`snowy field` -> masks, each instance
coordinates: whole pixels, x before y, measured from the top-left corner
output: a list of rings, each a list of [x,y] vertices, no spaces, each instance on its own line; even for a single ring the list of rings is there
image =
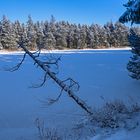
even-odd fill
[[[57,128],[65,133],[71,128],[73,128],[75,124],[85,113],[64,93],[60,100],[56,103],[50,106],[47,106],[41,102],[48,98],[54,98],[60,93],[60,89],[49,79],[45,86],[39,89],[29,88],[29,87],[34,84],[40,83],[42,78],[43,74],[39,69],[36,69],[28,57],[21,69],[17,71],[12,73],[1,70],[5,67],[9,67],[12,66],[18,62],[21,58],[22,54],[13,53],[15,55],[0,53],[0,67],[1,68],[0,75],[0,132],[0,140],[37,140],[37,136],[38,132],[35,126],[35,120],[38,118],[45,121],[46,128],[47,127]],[[85,100],[88,104],[94,108],[97,108],[101,106],[107,101],[119,99],[123,101],[127,104],[133,101],[140,101],[140,81],[133,80],[128,76],[128,72],[126,69],[126,65],[131,55],[130,50],[91,50],[71,51],[54,52],[53,55],[62,56],[59,68],[59,72],[58,77],[65,79],[70,77],[77,81],[80,85],[80,89],[77,93],[78,96]],[[121,131],[112,135],[114,138],[108,140],[129,140],[128,135],[124,130]],[[99,134],[92,140],[104,140]],[[136,131],[137,138],[140,136]],[[119,136],[120,134],[120,139],[114,139]]]

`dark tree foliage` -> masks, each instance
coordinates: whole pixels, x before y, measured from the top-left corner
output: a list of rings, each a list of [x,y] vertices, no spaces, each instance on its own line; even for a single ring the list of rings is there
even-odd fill
[[[138,80],[140,79],[140,35],[136,34],[137,33],[133,30],[131,30],[130,33],[129,38],[128,36],[130,44],[132,48],[132,51],[133,55],[130,59],[127,65],[127,69],[129,70],[130,74],[131,77]]]
[[[131,28],[130,32],[128,36],[128,38],[130,45],[132,49],[132,53],[133,55],[130,59],[127,65],[127,68],[130,73],[130,76],[135,79],[139,80],[140,78],[140,28],[136,27],[138,28]],[[124,5],[127,9],[125,13],[120,17],[119,21],[123,23],[127,22],[131,22],[132,25],[134,23],[139,24],[140,22],[140,0],[129,0],[127,4]]]
[[[120,22],[122,23],[131,22],[132,25],[134,23],[139,24],[140,22],[140,0],[130,0],[125,4],[124,5],[126,8],[127,9],[124,13],[119,19]]]

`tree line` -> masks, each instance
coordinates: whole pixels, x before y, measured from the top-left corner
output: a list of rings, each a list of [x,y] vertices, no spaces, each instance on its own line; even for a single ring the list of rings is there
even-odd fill
[[[129,31],[130,29],[126,26],[118,22],[115,23],[109,22],[102,26],[97,24],[85,25],[78,24],[74,24],[64,21],[59,21],[58,23],[52,15],[49,21],[40,22],[38,21],[34,22],[31,17],[30,15],[26,23],[22,23],[17,20],[17,21],[12,22],[5,16],[4,15],[0,22],[0,49],[2,49],[17,50],[21,37],[25,38],[26,41],[27,39],[26,45],[28,49],[33,50],[40,48],[43,49],[80,49],[89,48],[93,49],[100,48],[121,47],[127,46],[129,45],[128,38]],[[139,28],[134,29],[139,31]]]

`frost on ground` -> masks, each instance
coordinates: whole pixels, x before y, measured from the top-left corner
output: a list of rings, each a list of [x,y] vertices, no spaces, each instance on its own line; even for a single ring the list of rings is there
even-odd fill
[[[131,130],[134,126],[130,127],[130,131],[122,128],[126,126],[127,123],[120,123],[122,126],[119,128],[113,128],[113,131],[105,132],[108,123],[101,122],[100,126],[104,127],[104,129],[98,129],[97,123],[95,128],[86,125],[80,129],[79,123],[76,125],[83,117],[85,122],[86,122],[83,111],[65,94],[61,97],[60,101],[56,103],[51,106],[47,106],[41,103],[40,101],[50,98],[56,98],[60,92],[60,90],[52,81],[48,81],[44,87],[37,89],[27,88],[32,85],[32,83],[36,84],[40,83],[43,75],[41,71],[36,69],[29,58],[27,58],[22,68],[18,71],[14,73],[8,73],[4,71],[1,71],[0,74],[1,79],[0,82],[1,87],[0,92],[0,140],[23,140],[38,140],[38,130],[36,127],[35,122],[36,118],[43,120],[45,124],[45,128],[58,130],[57,131],[58,134],[63,132],[67,137],[71,137],[73,140],[82,136],[84,140],[87,134],[89,140],[92,136],[95,139],[103,140],[118,135],[118,139],[119,138],[128,133],[131,134],[135,134],[136,136],[140,136],[137,129],[139,129],[139,125],[134,129]],[[98,114],[103,114],[103,111],[98,112],[97,110],[101,108],[107,103],[118,100],[126,106],[134,104],[139,103],[140,97],[139,90],[140,92],[140,82],[132,79],[128,76],[128,72],[126,69],[126,65],[131,55],[131,53],[127,50],[84,50],[77,53],[73,51],[70,53],[57,53],[54,55],[62,55],[62,60],[60,63],[60,72],[58,76],[64,79],[69,76],[75,80],[79,82],[81,88],[77,95],[83,99],[96,111],[97,111],[98,119],[102,119],[103,115],[101,116]],[[20,55],[2,54],[0,56],[0,69],[4,66],[12,66],[17,63],[17,60],[21,59]],[[114,119],[111,123],[113,127],[118,125],[119,123],[124,121],[120,120],[123,118],[132,124],[138,124],[131,121],[139,120],[140,117],[137,118],[137,113],[133,113],[135,119],[127,119],[127,115],[123,114],[122,113],[122,117],[118,114],[117,118],[120,118],[119,120],[114,126]],[[121,112],[130,112],[125,108]],[[71,129],[72,133],[69,132]],[[73,134],[78,134],[77,136]]]
[[[112,130],[112,133],[109,133],[109,134],[105,132],[104,134],[99,134],[90,139],[91,140],[139,140],[140,136],[139,137],[140,127],[139,125],[137,128],[130,131],[128,130],[120,129],[114,132]]]
[[[92,117],[95,119],[89,118],[88,118],[83,121],[78,125],[81,126],[80,129],[86,129],[84,130],[91,133],[88,134],[93,135],[94,135],[92,139],[93,140],[130,140],[134,138],[132,137],[137,137],[137,140],[139,137],[138,130],[140,130],[140,107],[137,103],[135,104],[128,105],[126,106],[123,102],[119,101],[115,101],[113,102],[107,103],[102,107],[99,109],[95,111],[95,115]],[[130,133],[131,135],[131,137],[129,137],[125,134]],[[132,135],[135,134],[134,136]]]
[[[138,130],[140,130],[140,119],[139,121],[140,115],[140,105],[136,103],[134,104],[128,105],[126,106],[123,102],[119,101],[111,101],[113,102],[108,102],[102,107],[98,109],[94,110],[95,115],[88,117],[90,116],[87,116],[83,117],[81,121],[74,124],[73,128],[68,130],[64,132],[61,132],[61,130],[55,128],[51,129],[52,128],[46,128],[45,125],[44,121],[38,118],[36,120],[36,126],[38,130],[38,138],[40,138],[40,140],[89,140],[117,140],[127,140],[131,139],[135,137],[136,140],[138,140],[139,137]],[[128,137],[127,133],[131,134],[131,138],[130,136]],[[81,119],[80,117],[79,120]],[[92,139],[90,138],[93,137]]]

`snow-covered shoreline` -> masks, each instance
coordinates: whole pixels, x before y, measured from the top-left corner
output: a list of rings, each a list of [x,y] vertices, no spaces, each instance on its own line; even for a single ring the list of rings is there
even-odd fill
[[[122,50],[131,50],[131,48],[130,47],[126,47],[124,48],[112,48],[98,49],[72,49],[68,50],[70,49],[66,50],[46,50],[40,51],[43,53],[77,53],[87,51],[106,51],[119,50],[117,51]],[[0,50],[0,55],[18,55],[19,53],[19,55],[24,53],[24,51],[14,51]],[[32,52],[34,52],[33,50]]]

